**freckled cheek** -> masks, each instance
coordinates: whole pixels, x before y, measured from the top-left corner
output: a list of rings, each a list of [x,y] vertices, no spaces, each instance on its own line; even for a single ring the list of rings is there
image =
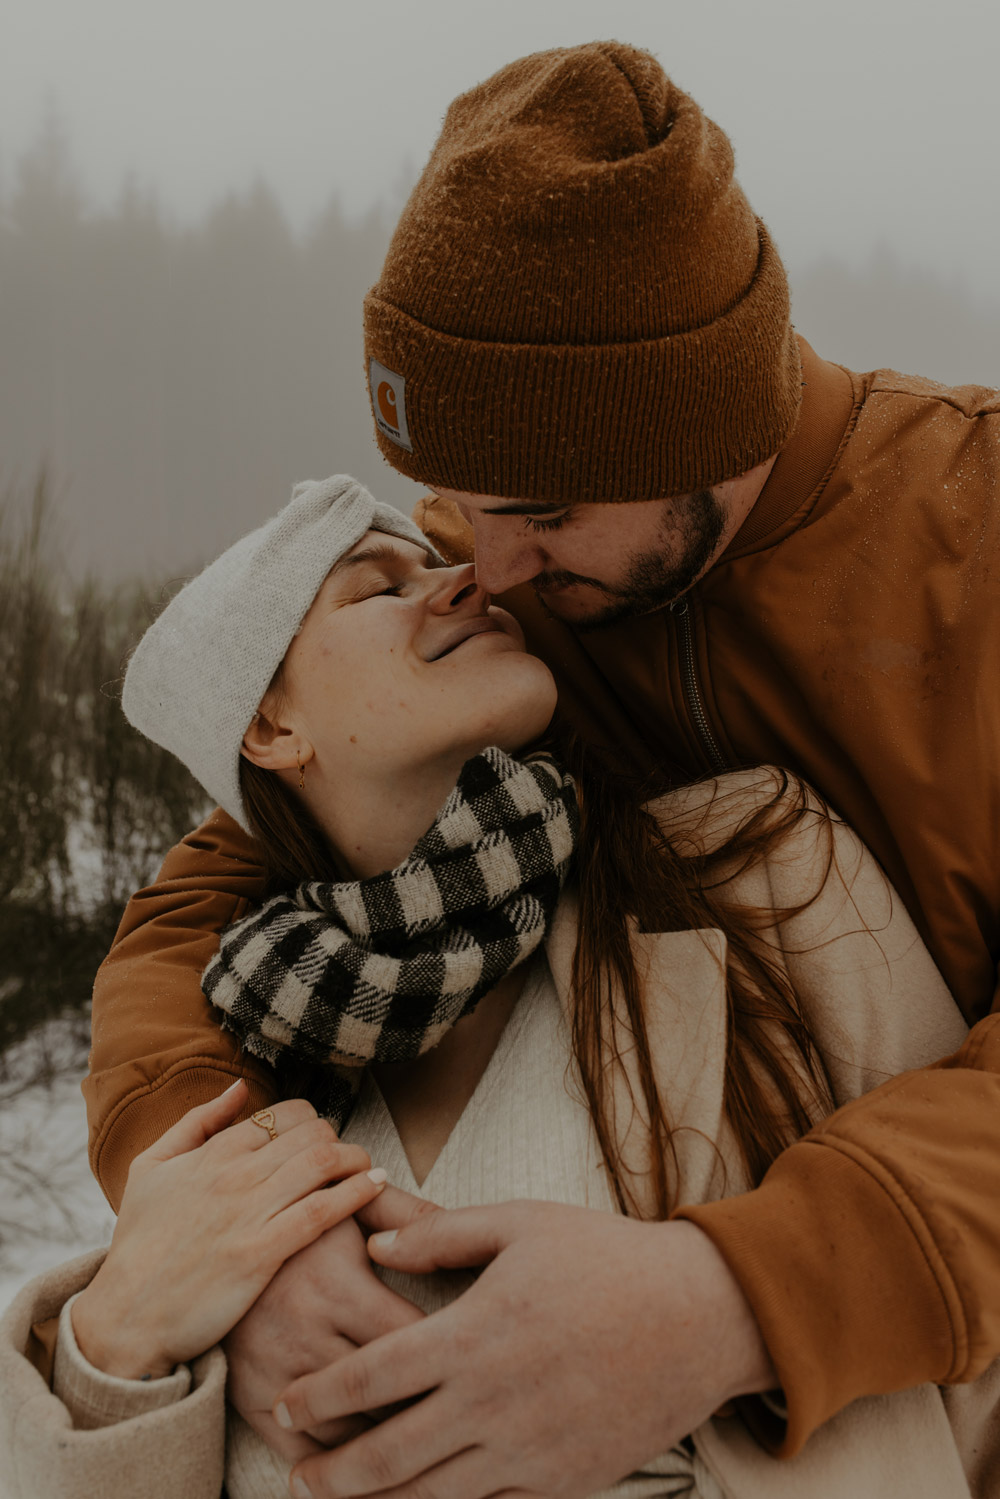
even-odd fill
[[[326,732],[348,748],[352,756],[377,755],[386,745],[396,724],[412,725],[419,715],[428,711],[426,693],[421,692],[422,684],[414,679],[407,649],[398,642],[373,639],[364,642],[364,649],[345,649],[341,643],[328,642],[316,656],[316,679],[329,695],[324,715]]]
[[[384,691],[368,690],[352,695],[350,703],[344,703],[341,715],[341,733],[346,727],[348,742],[353,753],[378,755],[380,751],[392,745],[398,736],[397,731],[403,728],[408,736],[412,733],[414,724],[419,723],[429,710],[428,702],[412,691],[400,691],[398,684],[387,684]]]
[[[363,708],[364,718],[370,723],[385,727],[402,718],[411,718],[421,711],[421,706],[411,697],[394,693],[380,698],[366,701]]]

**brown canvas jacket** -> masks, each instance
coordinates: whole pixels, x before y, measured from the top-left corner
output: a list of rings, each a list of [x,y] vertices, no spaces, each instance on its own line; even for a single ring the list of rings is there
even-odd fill
[[[678,781],[739,764],[770,761],[801,771],[859,832],[886,867],[974,1029],[960,1051],[934,1068],[907,1074],[846,1107],[781,1156],[758,1189],[742,1196],[681,1211],[711,1235],[734,1269],[755,1311],[788,1398],[789,1424],[782,1451],[794,1453],[817,1426],[855,1397],[917,1384],[971,1380],[1000,1354],[1000,1023],[991,1015],[1000,933],[1000,777],[1000,698],[994,681],[1000,653],[1000,601],[992,573],[1000,548],[1000,396],[979,387],[952,389],[885,371],[860,377],[821,361],[805,345],[803,407],[799,424],[739,535],[681,606],[580,637],[543,614],[528,587],[505,599],[559,679],[563,712],[633,766],[669,765]],[[218,1091],[223,1074],[250,1072],[256,1106],[274,1091],[264,1070],[241,1059],[214,1025],[194,978],[214,951],[217,932],[259,888],[245,839],[219,812],[169,856],[158,883],[132,900],[95,990],[95,1040],[87,1094],[93,1169],[115,1202],[131,1157],[193,1103]],[[470,533],[453,507],[437,499],[418,506],[418,518],[445,556],[469,557]]]

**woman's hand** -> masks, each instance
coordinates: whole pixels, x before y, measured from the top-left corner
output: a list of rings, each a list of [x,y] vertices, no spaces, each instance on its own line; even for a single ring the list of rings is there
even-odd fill
[[[218,1098],[191,1111],[132,1164],[110,1251],[99,1272],[72,1307],[73,1328],[82,1353],[97,1368],[125,1378],[160,1377],[218,1342],[246,1312],[284,1261],[374,1198],[383,1189],[384,1173],[369,1173],[370,1159],[360,1147],[338,1143],[332,1127],[304,1100],[290,1100],[273,1106],[276,1139],[251,1120],[226,1128],[247,1100],[242,1080]]]

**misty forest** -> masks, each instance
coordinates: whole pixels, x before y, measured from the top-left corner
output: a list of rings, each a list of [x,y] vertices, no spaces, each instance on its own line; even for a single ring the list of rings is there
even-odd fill
[[[0,819],[5,843],[0,879],[0,1110],[37,1083],[79,1068],[85,1052],[90,985],[130,892],[153,875],[164,852],[205,811],[204,796],[178,764],[128,729],[117,701],[123,658],[156,611],[187,574],[284,502],[295,480],[348,470],[400,505],[419,492],[385,468],[372,442],[361,353],[360,308],[364,290],[376,278],[398,201],[353,221],[332,202],[307,230],[293,233],[277,199],[264,183],[220,201],[198,223],[179,223],[148,192],[127,184],[112,211],[91,206],[60,129],[53,123],[0,187],[0,755]],[[822,354],[862,369],[889,363],[945,380],[1000,383],[1000,308],[977,306],[960,283],[909,270],[886,250],[852,266],[830,261],[792,270],[794,321]],[[18,1180],[22,1200],[44,1193],[45,1182]],[[12,1228],[0,1211],[0,1256]]]

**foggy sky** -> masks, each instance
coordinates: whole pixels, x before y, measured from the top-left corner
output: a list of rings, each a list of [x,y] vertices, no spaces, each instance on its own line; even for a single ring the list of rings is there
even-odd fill
[[[64,550],[72,565],[112,573],[188,569],[278,508],[296,479],[346,469],[405,509],[421,491],[383,463],[375,446],[361,362],[361,298],[377,274],[392,219],[431,147],[450,99],[520,54],[610,36],[649,48],[733,138],[739,177],[789,266],[794,322],[824,356],[862,370],[886,365],[943,379],[1000,385],[1000,197],[996,159],[1000,6],[995,0],[840,0],[503,0],[487,5],[471,0],[169,0],[20,0],[0,23],[0,516],[9,484],[20,494],[42,466],[60,499]],[[55,116],[71,152],[67,218],[51,197],[27,227],[15,214],[20,165]],[[122,191],[129,174],[160,203],[156,213]],[[346,214],[321,215],[337,195]]]
[[[377,0],[285,0],[173,0],[167,5],[141,0],[20,0],[0,29],[0,168],[8,178],[50,108],[65,122],[82,178],[99,203],[112,204],[130,170],[181,215],[196,218],[222,193],[263,173],[296,225],[304,225],[337,189],[348,212],[393,198],[424,161],[450,98],[523,52],[610,36],[647,47],[733,137],[741,181],[773,232],[792,273],[824,256],[856,264],[881,247],[907,265],[957,279],[976,298],[999,304],[1000,210],[996,158],[1000,6],[991,0],[617,0]]]

